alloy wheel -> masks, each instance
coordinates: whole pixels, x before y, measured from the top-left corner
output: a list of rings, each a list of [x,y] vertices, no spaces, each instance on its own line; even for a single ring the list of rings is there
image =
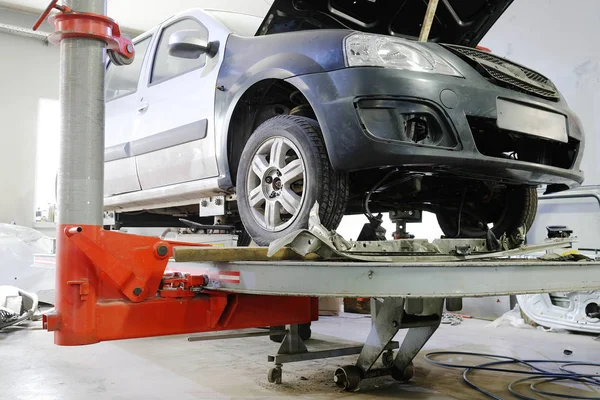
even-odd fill
[[[247,174],[247,192],[248,200],[254,219],[262,228],[272,232],[281,231],[291,224],[297,216],[303,204],[305,191],[304,187],[308,185],[306,181],[306,168],[300,152],[291,140],[280,136],[275,136],[264,141],[252,157],[251,167]]]

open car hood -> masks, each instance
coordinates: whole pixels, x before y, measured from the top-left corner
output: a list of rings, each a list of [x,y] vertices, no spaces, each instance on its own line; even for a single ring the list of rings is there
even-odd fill
[[[256,34],[259,35],[313,29],[327,29],[338,28],[417,39],[419,35],[427,6],[429,0],[275,0]],[[468,46],[475,46],[514,0],[440,0],[429,36],[430,41]]]

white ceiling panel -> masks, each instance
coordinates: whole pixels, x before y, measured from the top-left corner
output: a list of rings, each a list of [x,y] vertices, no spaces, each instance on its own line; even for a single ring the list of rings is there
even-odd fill
[[[234,11],[264,17],[273,0],[179,0],[175,1],[153,0],[108,0],[108,15],[119,23],[122,27],[130,30],[145,31],[172,15],[190,8],[202,8]],[[50,0],[0,0],[0,5],[9,8],[26,11],[41,12],[48,4]]]

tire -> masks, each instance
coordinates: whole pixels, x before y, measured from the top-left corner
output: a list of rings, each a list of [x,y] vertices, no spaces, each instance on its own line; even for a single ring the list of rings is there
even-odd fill
[[[504,234],[508,236],[514,235],[521,226],[525,226],[526,232],[530,229],[536,216],[538,200],[536,188],[532,187],[517,186],[507,188],[500,196],[498,202],[502,205],[502,209],[487,210],[483,209],[484,205],[479,205],[486,215],[487,223],[493,223],[491,230],[498,239]],[[447,213],[441,212],[437,214],[437,219],[441,229],[446,237],[461,237],[472,238],[485,237],[486,233],[486,229],[477,226],[473,223],[469,223],[468,218],[463,218],[460,227],[460,232],[457,228],[458,222],[458,215],[455,213]]]
[[[251,244],[252,239],[244,227],[240,225],[239,227],[238,225],[238,230],[241,232],[238,234],[237,247],[247,247]]]
[[[319,215],[324,226],[329,229],[336,229],[344,214],[348,197],[348,174],[335,172],[330,163],[318,123],[310,118],[288,115],[280,115],[267,120],[257,128],[247,142],[241,156],[237,176],[238,207],[242,223],[252,238],[258,245],[266,246],[276,239],[296,230],[308,228],[309,212],[317,201],[319,205]]]

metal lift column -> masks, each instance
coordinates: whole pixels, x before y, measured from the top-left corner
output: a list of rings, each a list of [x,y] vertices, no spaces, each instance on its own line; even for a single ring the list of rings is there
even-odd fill
[[[95,337],[95,317],[96,289],[94,269],[89,258],[68,238],[67,227],[75,225],[85,229],[98,230],[102,224],[103,199],[105,107],[104,103],[105,55],[106,43],[96,38],[73,37],[60,40],[60,101],[61,109],[60,160],[58,178],[58,221],[57,244],[56,309],[59,319],[60,330],[55,331],[55,343],[62,345],[93,343],[97,341]],[[102,15],[106,14],[107,0],[68,0],[66,5],[74,10]],[[85,294],[85,302],[80,300]]]

